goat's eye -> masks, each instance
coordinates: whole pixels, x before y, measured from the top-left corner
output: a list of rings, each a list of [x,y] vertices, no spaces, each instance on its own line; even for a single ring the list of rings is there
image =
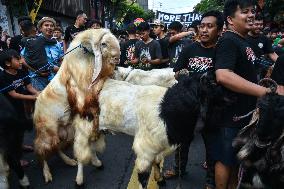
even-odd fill
[[[101,45],[103,48],[107,47],[107,44],[105,43],[101,43]]]

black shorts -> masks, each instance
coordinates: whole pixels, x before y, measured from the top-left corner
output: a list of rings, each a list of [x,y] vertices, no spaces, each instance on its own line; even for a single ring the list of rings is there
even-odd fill
[[[240,130],[240,128],[225,127],[220,127],[222,128],[217,128],[215,132],[211,133],[212,134],[210,143],[210,150],[212,159],[216,161],[220,161],[222,163],[227,166],[237,166],[239,163],[236,156],[237,152],[237,150],[233,148],[232,144],[233,140],[237,135]]]

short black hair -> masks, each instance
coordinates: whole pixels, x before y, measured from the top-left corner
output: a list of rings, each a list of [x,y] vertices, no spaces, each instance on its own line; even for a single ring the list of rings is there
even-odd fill
[[[140,31],[146,31],[150,30],[150,25],[146,22],[142,22],[138,25],[137,30]]]
[[[35,26],[34,25],[30,20],[26,20],[22,21],[20,25],[22,30],[25,34],[28,33],[30,33]]]
[[[236,12],[238,7],[240,7],[242,9],[247,7],[256,5],[256,4],[255,0],[226,0],[224,5],[224,9],[223,14],[224,12],[224,17],[226,25],[227,27],[228,25],[227,17],[229,16],[234,17],[235,13]]]
[[[0,31],[3,31],[3,29],[1,25],[0,27]]]
[[[102,26],[102,22],[100,20],[96,19],[92,19],[88,21],[86,25],[88,27],[86,28],[91,28],[93,24],[99,24],[101,28]]]
[[[263,17],[262,14],[256,14],[255,16],[255,20],[261,21],[265,19]]]
[[[16,50],[12,49],[8,49],[3,51],[0,53],[0,65],[4,70],[7,66],[6,67],[6,62],[11,62],[12,58],[16,58],[19,59],[21,58],[19,53]]]
[[[136,34],[136,25],[134,23],[130,23],[127,27],[126,31],[127,31],[128,34]]]
[[[76,15],[76,18],[81,15],[86,13],[82,10],[79,10],[77,11],[75,17]]]
[[[21,22],[27,20],[29,20],[31,23],[32,21],[31,17],[27,16],[22,16],[18,18],[18,24],[20,25]]]
[[[224,21],[223,13],[220,13],[222,12],[215,10],[211,10],[213,11],[209,11],[203,14],[201,20],[203,20],[203,18],[207,17],[212,16],[216,18],[216,22],[218,31],[222,30],[223,29]]]
[[[174,21],[169,25],[168,29],[175,30],[179,32],[182,30],[183,26],[179,21]]]

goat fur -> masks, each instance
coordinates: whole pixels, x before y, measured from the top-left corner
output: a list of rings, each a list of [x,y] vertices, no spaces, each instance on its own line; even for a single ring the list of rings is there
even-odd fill
[[[275,189],[284,185],[284,129],[283,125],[284,113],[284,97],[276,94],[268,94],[259,99],[257,105],[257,109],[250,124],[240,131],[233,144],[239,151],[238,153],[238,157],[242,163],[245,169],[245,177],[243,181],[245,186],[257,188],[270,188]]]
[[[112,74],[116,64],[119,60],[120,52],[119,44],[115,36],[111,34],[109,30],[105,29],[90,29],[78,34],[70,45],[68,52],[81,44],[85,48],[77,48],[65,56],[59,70],[54,78],[45,89],[41,92],[36,101],[34,115],[33,117],[36,131],[35,144],[35,151],[41,160],[46,160],[48,156],[61,149],[68,144],[75,142],[74,146],[74,154],[79,163],[85,164],[92,159],[90,142],[98,138],[98,115],[99,111],[98,102],[98,95],[103,85],[105,79]],[[45,182],[53,180],[45,161]]]
[[[147,86],[135,85],[128,82],[109,79],[105,81],[104,85],[99,96],[100,111],[99,124],[102,129],[106,128],[112,131],[122,132],[134,136],[133,148],[137,156],[135,163],[141,178],[145,178],[145,173],[150,171],[151,166],[154,166],[155,175],[160,175],[156,173],[159,170],[158,165],[164,158],[175,150],[185,132],[193,134],[196,122],[196,119],[200,109],[200,76],[194,77],[186,77],[170,88],[168,88],[152,85]],[[156,176],[159,182],[162,177]]]
[[[117,67],[113,75],[113,79],[117,80],[126,81],[133,84],[140,85],[155,85],[165,87],[170,87],[177,83],[177,82],[174,76],[175,74],[172,68],[156,69],[154,69],[147,71],[142,70],[138,69],[134,69],[130,67],[126,68],[122,67]]]

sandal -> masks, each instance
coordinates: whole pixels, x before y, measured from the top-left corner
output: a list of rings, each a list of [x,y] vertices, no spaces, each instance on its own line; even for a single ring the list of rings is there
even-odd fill
[[[169,169],[171,170],[167,170],[164,174],[163,176],[164,178],[165,179],[174,179],[179,177],[179,174],[173,169]],[[182,177],[188,173],[186,172],[182,172],[181,174],[181,178]]]
[[[33,152],[34,150],[34,148],[30,145],[22,145],[22,148],[24,152]]]
[[[22,167],[27,167],[29,164],[30,163],[26,160],[20,160],[20,163]]]

